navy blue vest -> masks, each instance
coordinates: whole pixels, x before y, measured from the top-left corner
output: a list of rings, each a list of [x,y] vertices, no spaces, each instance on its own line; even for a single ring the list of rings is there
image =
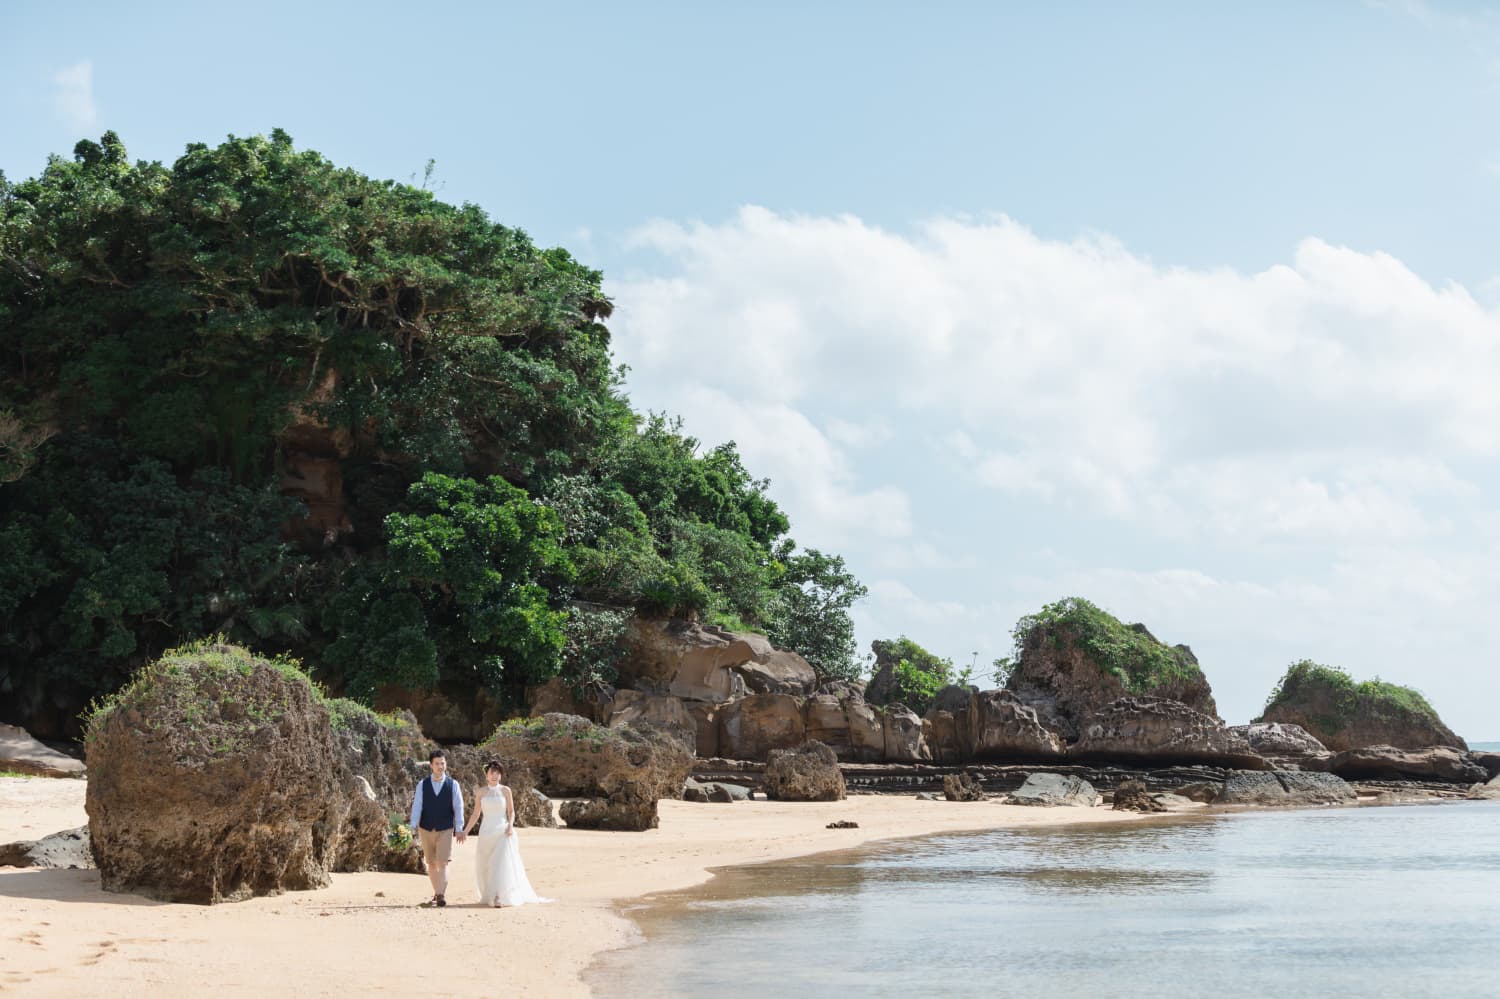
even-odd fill
[[[455,815],[453,801],[453,792],[457,787],[451,778],[444,778],[441,795],[433,791],[431,779],[422,780],[422,806],[419,822],[420,828],[432,831],[441,831],[455,828]]]

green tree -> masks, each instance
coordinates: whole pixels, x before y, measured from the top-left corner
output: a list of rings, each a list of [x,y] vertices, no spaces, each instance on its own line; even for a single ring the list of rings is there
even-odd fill
[[[797,554],[789,541],[777,551],[782,570],[773,608],[769,616],[767,634],[777,646],[799,653],[814,667],[820,679],[858,679],[862,671],[858,657],[851,608],[869,592],[848,570],[842,557],[811,549]]]

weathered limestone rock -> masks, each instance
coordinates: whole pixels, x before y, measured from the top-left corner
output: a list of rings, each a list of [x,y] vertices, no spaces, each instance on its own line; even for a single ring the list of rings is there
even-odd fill
[[[409,712],[415,717],[420,728],[430,738],[445,745],[451,743],[475,743],[487,737],[506,715],[503,706],[485,691],[481,690],[457,699],[440,690],[414,690],[393,686],[385,686],[376,691],[375,710],[384,713]]]
[[[741,632],[724,632],[728,637],[743,642],[753,653],[749,661],[729,667],[743,679],[748,690],[754,693],[780,693],[802,696],[812,693],[817,685],[816,672],[803,657],[793,652],[775,649],[767,638],[760,634]]]
[[[683,704],[695,726],[695,750],[698,757],[706,759],[720,756],[718,709],[719,705],[710,702],[690,701]]]
[[[803,706],[805,736],[810,741],[817,741],[830,747],[840,759],[849,760],[855,758],[850,732],[850,720],[844,702],[831,694],[817,694],[808,698]]]
[[[625,831],[642,831],[658,827],[659,820],[656,789],[647,781],[624,780],[614,787],[607,797],[563,802],[560,808],[561,817],[568,828]]]
[[[1027,777],[1023,785],[1005,799],[1006,804],[1037,806],[1095,807],[1102,798],[1089,782],[1076,777],[1047,773],[1033,773]]]
[[[1278,763],[1299,765],[1328,759],[1332,754],[1326,747],[1299,725],[1275,722],[1257,722],[1246,725],[1228,727],[1229,731],[1242,737],[1254,753],[1268,760]]]
[[[88,826],[55,833],[37,840],[21,841],[0,845],[0,867],[36,868],[43,869],[91,869],[95,866],[90,850]]]
[[[480,757],[496,756],[526,764],[541,789],[555,795],[610,795],[626,781],[644,784],[659,797],[678,798],[693,761],[691,750],[678,738],[653,729],[612,728],[596,725],[576,715],[553,714],[537,719],[517,719],[502,724],[491,739],[479,748]]]
[[[891,705],[884,710],[884,760],[888,762],[916,762],[931,759],[930,755],[922,738],[922,720],[912,711],[900,705]]]
[[[1116,810],[1125,810],[1143,812],[1163,812],[1168,809],[1150,793],[1143,782],[1139,780],[1125,780],[1120,783],[1114,793],[1112,808]]]
[[[967,704],[967,716],[960,730],[964,737],[960,744],[966,758],[1041,760],[1057,759],[1064,755],[1064,746],[1059,734],[1044,724],[1035,708],[1025,705],[1010,690],[992,690],[974,693]]]
[[[885,722],[884,716],[862,700],[843,700],[849,724],[849,736],[851,759],[855,761],[871,762],[883,760],[886,749]]]
[[[213,903],[326,886],[341,853],[373,852],[387,832],[384,822],[345,827],[352,807],[374,805],[354,790],[352,776],[337,763],[328,714],[306,679],[232,646],[208,645],[171,654],[143,669],[110,706],[92,717],[86,741],[90,778],[86,794],[92,850],[106,890],[138,892],[168,901]],[[345,842],[346,835],[375,839],[361,847]]]
[[[1243,738],[1227,729],[1219,719],[1201,713],[1180,702],[1166,698],[1140,696],[1119,698],[1088,719],[1069,755],[1082,759],[1134,760],[1158,764],[1213,764],[1260,770],[1269,769],[1269,764],[1253,753]]]
[[[845,782],[832,749],[821,743],[811,740],[794,750],[772,750],[769,756],[764,776],[766,793],[771,800],[792,801],[825,801],[842,800],[846,795]]]
[[[1248,805],[1297,806],[1354,803],[1357,795],[1344,780],[1331,774],[1296,771],[1253,772],[1236,770],[1229,773],[1215,803]]]
[[[968,759],[970,755],[966,747],[969,742],[967,730],[967,709],[957,716],[952,712],[934,707],[923,717],[923,738],[934,762],[960,762]]]
[[[662,620],[631,618],[626,633],[627,653],[617,667],[622,685],[665,692],[686,699],[721,703],[741,697],[747,692],[746,681],[732,668],[754,661],[756,653],[749,643],[726,632],[681,619]]]
[[[1356,684],[1342,671],[1302,662],[1291,667],[1259,721],[1297,724],[1333,752],[1378,746],[1389,746],[1406,750],[1421,750],[1431,746],[1445,746],[1466,751],[1466,742],[1449,729],[1416,692],[1387,684]]]
[[[965,772],[956,774],[947,774],[943,776],[943,794],[947,801],[981,801],[986,798],[986,794],[980,781],[972,774]]]
[[[1435,746],[1420,750],[1406,750],[1383,745],[1343,751],[1335,755],[1328,763],[1328,771],[1348,780],[1371,779],[1421,779],[1468,783],[1483,782],[1488,776],[1484,769],[1470,760],[1465,753],[1451,747]]]
[[[554,677],[540,685],[527,690],[528,713],[533,717],[538,717],[551,713],[575,714],[596,722],[602,721],[615,694],[614,688],[604,685],[587,692],[586,696],[579,697],[561,677]]]
[[[648,726],[660,730],[681,740],[691,749],[696,749],[698,739],[696,723],[680,699],[669,695],[657,695],[634,690],[622,690],[617,692],[607,708],[606,723],[611,728]]]
[[[85,764],[81,761],[54,750],[33,738],[23,728],[0,723],[0,769],[46,777],[82,777],[85,773]]]
[[[1496,777],[1485,783],[1476,783],[1470,787],[1465,797],[1474,800],[1500,800],[1500,777]]]
[[[806,740],[801,704],[797,698],[784,694],[760,694],[747,696],[718,708],[719,748],[724,756],[736,759],[765,760],[771,750],[794,748]]]

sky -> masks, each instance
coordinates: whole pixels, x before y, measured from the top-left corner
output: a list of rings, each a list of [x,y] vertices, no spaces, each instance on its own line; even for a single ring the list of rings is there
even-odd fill
[[[172,162],[187,143],[285,128],[298,143],[375,176],[418,180],[429,158],[440,198],[469,202],[606,272],[615,348],[636,408],[675,412],[707,446],[732,438],[790,516],[800,544],[843,554],[871,593],[855,610],[860,642],[903,634],[985,676],[1020,616],[1064,596],[1082,596],[1197,654],[1228,722],[1252,718],[1289,662],[1307,658],[1421,689],[1455,730],[1473,740],[1500,740],[1500,672],[1491,665],[1500,588],[1500,292],[1500,14],[1462,3],[1062,4],[516,4],[260,3],[253,7],[0,0],[0,171],[26,178],[82,138],[115,129],[134,157]]]

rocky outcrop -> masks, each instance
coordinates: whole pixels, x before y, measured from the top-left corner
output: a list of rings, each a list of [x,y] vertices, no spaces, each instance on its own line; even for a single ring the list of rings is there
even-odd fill
[[[1473,763],[1485,769],[1491,779],[1500,777],[1500,753],[1483,751],[1470,752],[1469,757]]]
[[[377,691],[374,708],[381,713],[409,712],[416,720],[421,730],[430,738],[445,745],[452,743],[476,743],[486,738],[507,714],[503,706],[483,689],[466,693],[462,696],[451,696],[440,689],[416,690],[393,686],[384,686]]]
[[[679,739],[691,750],[696,750],[698,739],[697,724],[680,699],[669,695],[660,695],[631,690],[621,690],[616,693],[606,709],[606,724],[613,729],[626,726],[654,728]]]
[[[91,869],[95,866],[91,855],[88,826],[55,833],[37,840],[21,841],[0,845],[0,867],[9,867],[51,869]]]
[[[1145,784],[1138,780],[1128,780],[1120,782],[1113,795],[1112,810],[1124,810],[1151,813],[1167,811],[1167,807],[1149,792]]]
[[[647,781],[624,780],[618,783],[606,797],[567,801],[561,805],[560,816],[568,828],[622,831],[644,831],[659,826],[657,789]]]
[[[922,720],[911,710],[901,705],[890,705],[883,712],[884,743],[883,750],[883,760],[887,762],[918,762],[931,758],[923,738]]]
[[[85,764],[81,761],[54,750],[38,741],[23,729],[12,725],[0,724],[0,771],[9,771],[45,777],[82,777],[85,773]]]
[[[1121,697],[1093,715],[1081,731],[1079,739],[1070,749],[1070,754],[1078,759],[1140,761],[1155,764],[1210,764],[1262,770],[1270,766],[1253,753],[1243,738],[1230,730],[1216,717],[1205,715],[1180,702],[1160,697]]]
[[[511,789],[516,827],[556,828],[557,822],[550,799],[537,788],[535,775],[530,766],[521,760],[490,752],[486,748],[466,745],[445,746],[448,763],[448,772],[459,784],[464,793],[466,814],[471,814],[480,789],[488,783],[484,768],[490,759],[497,759],[505,767],[504,784]],[[424,756],[412,767],[414,779],[404,792],[407,810],[416,782],[430,776],[430,766]]]
[[[1436,746],[1420,750],[1405,750],[1390,746],[1371,746],[1337,753],[1328,763],[1328,771],[1348,780],[1399,780],[1408,779],[1446,781],[1464,783],[1484,782],[1488,776],[1485,770],[1455,748]]]
[[[687,699],[721,703],[741,697],[748,691],[744,678],[733,668],[755,660],[755,650],[748,642],[722,630],[706,627],[694,621],[637,618],[630,619],[626,634],[627,654],[616,666],[621,684],[639,689],[649,689]]]
[[[1279,765],[1292,764],[1299,765],[1328,759],[1332,754],[1325,746],[1299,725],[1274,722],[1258,722],[1245,725],[1228,727],[1230,732],[1243,738],[1253,753]]]
[[[575,714],[597,722],[602,721],[615,694],[614,688],[604,685],[588,691],[580,697],[561,677],[553,677],[542,684],[529,689],[527,693],[528,714],[535,718],[552,713]]]
[[[1377,681],[1357,683],[1342,670],[1306,661],[1290,666],[1259,721],[1299,725],[1333,752],[1377,746],[1390,746],[1406,750],[1420,750],[1432,746],[1445,746],[1460,750],[1468,749],[1464,741],[1445,725],[1421,695],[1410,688]]]
[[[771,750],[795,748],[807,740],[802,703],[794,696],[783,694],[758,694],[741,698],[718,708],[719,749],[722,755],[736,759],[765,760]]]
[[[722,632],[725,636],[744,643],[751,650],[752,658],[748,661],[728,667],[740,676],[751,693],[779,693],[805,696],[815,690],[818,681],[815,670],[802,656],[794,652],[775,649],[764,635],[742,632]]]
[[[1219,717],[1209,685],[1190,648],[1184,645],[1169,647],[1155,639],[1143,625],[1126,625],[1085,601],[1071,600],[1051,607],[1019,640],[1018,658],[1005,686],[1025,704],[1035,708],[1043,724],[1070,741],[1080,736],[1087,721],[1121,698],[1137,694],[1179,701],[1198,713],[1213,718]],[[1106,646],[1123,650],[1115,654],[1122,662],[1106,662],[1089,649]],[[1143,671],[1134,680],[1127,667],[1138,660],[1159,662],[1157,668]]]
[[[676,737],[654,729],[612,728],[597,725],[575,715],[551,714],[538,719],[518,719],[503,723],[479,750],[480,757],[495,756],[527,765],[542,791],[555,795],[611,796],[626,783],[640,783],[658,797],[678,798],[693,761],[691,749]]]
[[[769,799],[784,801],[827,801],[842,800],[846,795],[845,781],[838,765],[838,759],[831,748],[819,742],[811,741],[794,750],[774,750],[769,754],[764,777],[766,794]]]
[[[1061,758],[1064,753],[1063,741],[1057,732],[1047,727],[1042,721],[1036,709],[1021,702],[1013,691],[1006,690],[992,690],[974,693],[968,702],[959,731],[959,747],[966,759],[1009,759],[1044,760]]]
[[[965,772],[956,774],[947,774],[943,776],[943,794],[945,799],[951,801],[980,801],[985,799],[986,795],[981,782],[972,774]]]
[[[1477,783],[1471,786],[1464,797],[1473,800],[1500,800],[1500,777],[1496,777],[1485,783]]]
[[[684,702],[684,706],[695,726],[695,748],[697,756],[705,759],[720,756],[718,712],[720,705],[707,702]]]
[[[90,774],[86,795],[92,850],[106,890],[137,892],[168,901],[214,903],[327,885],[341,857],[378,854],[389,830],[381,809],[356,791],[353,775],[338,764],[329,715],[305,677],[231,646],[208,645],[171,654],[143,669],[90,723],[85,744]]]
[[[1356,793],[1344,780],[1332,774],[1295,771],[1232,771],[1226,777],[1224,784],[1215,800],[1215,804],[1273,806],[1295,806],[1351,804],[1356,800]]]
[[[1006,804],[1037,806],[1095,807],[1102,798],[1089,782],[1076,777],[1047,773],[1033,773],[1026,778],[1025,782],[1005,799]]]

